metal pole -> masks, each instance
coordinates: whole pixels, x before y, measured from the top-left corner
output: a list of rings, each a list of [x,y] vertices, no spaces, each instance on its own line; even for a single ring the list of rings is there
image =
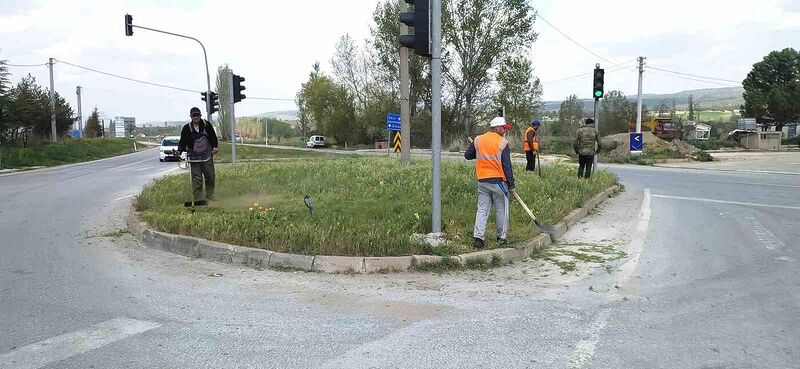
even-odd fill
[[[642,93],[643,71],[643,67],[644,57],[640,56],[638,59],[638,66],[639,70],[638,83],[637,108],[636,132],[639,133],[641,132],[642,108]]]
[[[51,138],[52,142],[57,142],[56,118],[55,109],[54,79],[53,74],[53,69],[54,59],[49,57],[49,62],[48,64],[49,68],[50,86],[49,97],[50,101],[51,119]]]
[[[435,234],[441,232],[442,215],[441,202],[441,92],[441,43],[442,39],[441,20],[441,0],[431,0],[431,35],[432,57],[431,63],[432,81],[432,185],[432,230]]]
[[[598,116],[599,98],[595,98],[594,101],[594,127],[598,135],[599,135],[599,125]],[[593,172],[596,172],[598,164],[598,155],[595,154],[593,160]]]
[[[83,138],[83,125],[81,102],[81,86],[77,86],[76,88],[77,98],[78,115],[79,131],[79,137]]]
[[[235,165],[236,155],[236,142],[235,119],[234,108],[233,85],[233,74],[229,68],[227,77],[229,82],[228,86],[229,106],[229,120],[230,120],[229,124],[231,132],[231,163]]]
[[[401,162],[406,165],[410,164],[411,157],[410,148],[410,88],[409,65],[409,49],[401,46],[399,50],[400,62],[400,85],[401,105],[400,109],[401,117]],[[410,32],[409,27],[400,22],[400,35],[406,35]],[[403,0],[399,0],[400,13],[406,12],[408,7],[407,3]]]
[[[268,146],[268,119],[269,118],[265,117],[265,146]]]

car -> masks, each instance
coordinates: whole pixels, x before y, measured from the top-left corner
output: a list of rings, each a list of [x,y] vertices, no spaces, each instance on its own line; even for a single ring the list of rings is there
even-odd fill
[[[172,150],[177,150],[180,137],[178,136],[166,136],[162,141],[159,150],[159,161],[163,162],[169,159],[179,160],[179,158],[173,155]],[[185,159],[186,154],[185,152],[181,154],[181,158]]]
[[[324,136],[316,135],[311,135],[306,143],[306,146],[309,148],[321,147],[325,147],[326,145]]]

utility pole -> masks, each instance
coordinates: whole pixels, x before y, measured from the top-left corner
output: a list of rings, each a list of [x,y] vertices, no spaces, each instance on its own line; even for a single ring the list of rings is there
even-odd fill
[[[637,107],[636,133],[641,133],[642,109],[642,93],[643,71],[643,66],[645,57],[640,56],[638,59],[638,65],[639,71],[638,84]]]
[[[431,8],[431,39],[432,57],[431,61],[432,83],[432,185],[432,233],[440,233],[442,229],[441,208],[441,94],[441,43],[442,39],[441,18],[442,13],[441,8],[441,0],[431,0],[430,4]]]
[[[228,96],[229,96],[228,104],[229,103],[229,122],[231,133],[231,145],[232,151],[231,164],[235,164],[236,156],[236,133],[235,129],[234,96],[234,87],[233,74],[229,68],[227,77],[229,82]]]
[[[83,137],[83,125],[81,102],[81,86],[77,86],[76,88],[77,100],[78,114],[79,132],[79,137]]]
[[[53,69],[54,59],[49,57],[48,67],[49,67],[50,86],[49,97],[50,101],[51,119],[51,138],[52,142],[57,142],[56,118],[55,111],[55,103],[54,84]]]
[[[401,117],[401,162],[406,165],[410,164],[411,157],[410,148],[410,89],[409,66],[409,49],[402,46],[399,48],[400,64],[400,85],[401,105],[400,109]],[[403,0],[399,0],[400,14],[405,13],[408,9],[407,3]],[[410,31],[408,26],[401,22],[400,25],[400,35],[407,35]]]
[[[268,117],[265,117],[265,146],[268,146]]]

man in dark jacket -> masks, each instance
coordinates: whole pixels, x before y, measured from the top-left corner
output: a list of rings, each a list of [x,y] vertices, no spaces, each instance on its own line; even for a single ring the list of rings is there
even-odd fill
[[[575,151],[579,156],[579,162],[578,177],[586,178],[590,178],[592,171],[594,156],[600,152],[601,142],[598,132],[594,127],[594,120],[590,118],[585,120],[585,125],[577,130],[575,140],[573,144]]]
[[[187,152],[187,157],[190,161],[194,200],[197,202],[203,201],[203,182],[205,182],[205,198],[209,200],[213,199],[215,184],[215,175],[214,170],[213,155],[218,152],[218,139],[212,125],[203,119],[199,108],[194,107],[190,109],[191,122],[183,127],[178,145],[177,155],[180,156],[182,152]]]

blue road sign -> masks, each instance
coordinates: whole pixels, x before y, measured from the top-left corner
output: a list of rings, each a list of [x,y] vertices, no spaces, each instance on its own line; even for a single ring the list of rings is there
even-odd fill
[[[401,129],[401,119],[400,114],[392,113],[388,113],[386,117],[387,129],[391,131],[400,131]]]
[[[630,133],[630,151],[642,151],[644,142],[643,141],[643,134],[641,133]]]

